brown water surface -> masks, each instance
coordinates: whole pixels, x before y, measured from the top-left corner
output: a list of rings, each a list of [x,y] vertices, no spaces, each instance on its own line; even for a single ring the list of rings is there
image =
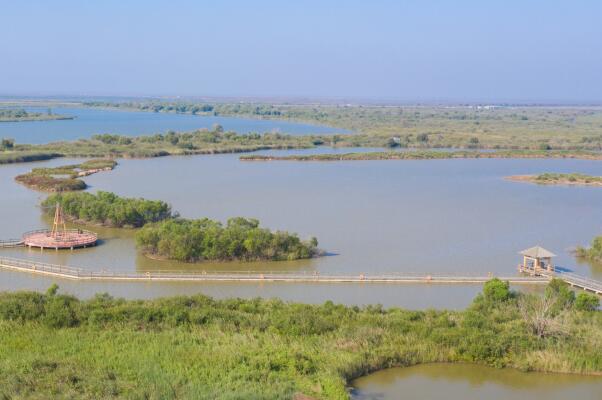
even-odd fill
[[[427,364],[405,368],[395,368],[381,371],[359,379],[353,382],[352,400],[379,400],[384,399],[425,400],[434,399],[457,400],[504,400],[508,399],[521,400],[564,400],[568,399],[591,400],[598,400],[602,398],[602,377],[557,374],[527,373],[509,369],[496,369],[482,366],[458,364]]]
[[[389,272],[430,274],[515,275],[519,250],[539,244],[558,254],[556,263],[579,274],[602,279],[602,267],[577,263],[570,251],[575,245],[587,243],[600,232],[602,217],[602,188],[525,185],[504,180],[503,176],[547,172],[578,172],[602,176],[602,163],[597,161],[571,160],[460,160],[248,163],[239,161],[237,155],[168,157],[139,160],[120,160],[116,170],[85,177],[91,191],[106,190],[122,195],[166,200],[186,218],[208,217],[224,221],[233,216],[256,217],[267,227],[297,232],[303,239],[315,235],[328,256],[310,260],[286,262],[188,264],[148,259],[135,250],[134,230],[93,228],[102,240],[98,247],[78,251],[50,252],[22,249],[0,250],[4,256],[36,259],[97,270],[122,271],[287,271],[328,274],[376,274]],[[381,303],[385,305],[418,308],[433,307],[464,308],[479,290],[480,286],[395,285],[167,283],[89,283],[58,281],[65,291],[87,297],[101,290],[128,297],[150,297],[200,292],[216,296],[276,296],[295,301],[318,302],[329,300],[350,304]],[[42,216],[38,204],[46,195],[26,188],[14,182],[14,177],[36,166],[65,165],[79,160],[59,159],[48,162],[0,166],[0,239],[18,237],[25,231],[48,226],[50,221]],[[53,279],[0,271],[0,290],[45,288]],[[301,153],[332,150],[295,151]]]

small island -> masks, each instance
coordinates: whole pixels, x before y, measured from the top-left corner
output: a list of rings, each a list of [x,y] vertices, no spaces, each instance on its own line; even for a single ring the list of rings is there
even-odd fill
[[[576,173],[543,173],[545,174],[533,175],[520,175],[510,176],[505,179],[520,182],[526,182],[544,185],[567,185],[590,186],[602,186],[602,176],[593,176]]]
[[[218,222],[206,218],[194,220],[176,219],[165,220],[159,223],[145,225],[136,235],[136,243],[147,256],[187,262],[216,261],[288,261],[311,258],[318,254],[316,237],[304,242],[297,235],[279,231],[274,233],[268,229],[260,228],[258,219],[229,218],[225,226]]]
[[[315,237],[303,242],[296,234],[279,231],[274,232],[261,227],[258,220],[238,217],[229,219],[226,224],[205,218],[192,220],[180,218],[178,213],[173,212],[170,205],[162,201],[120,197],[112,193],[100,191],[95,194],[84,192],[76,192],[53,194],[42,202],[42,207],[50,215],[54,213],[55,205],[60,204],[67,220],[83,224],[99,225],[120,228],[141,228],[136,234],[136,243],[143,253],[151,258],[175,260],[185,262],[220,261],[286,261],[311,258],[319,255],[318,242]]]
[[[575,255],[580,258],[594,263],[602,263],[602,236],[598,236],[593,239],[589,248],[581,247],[583,246],[578,246],[575,250]]]
[[[85,192],[57,193],[50,196],[42,202],[42,208],[46,210],[49,216],[54,213],[54,207],[58,202],[62,207],[64,217],[68,220],[76,223],[121,228],[139,228],[146,224],[176,217],[168,204],[162,201],[156,201],[137,198],[125,198],[109,192],[100,191],[94,194]]]
[[[29,112],[24,109],[0,109],[0,122],[15,122],[38,121],[61,120],[71,120],[75,117],[56,114],[54,114],[50,108],[46,113],[34,112]]]
[[[14,180],[32,189],[50,192],[58,192],[83,190],[87,188],[87,184],[79,178],[87,176],[103,171],[109,171],[115,168],[117,162],[110,159],[94,159],[78,164],[49,168],[34,168],[31,172],[17,176]]]

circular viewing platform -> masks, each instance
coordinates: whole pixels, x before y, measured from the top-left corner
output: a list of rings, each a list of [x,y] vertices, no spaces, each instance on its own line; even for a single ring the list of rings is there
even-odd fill
[[[23,235],[23,244],[28,247],[32,247],[44,249],[70,249],[90,247],[96,245],[98,238],[96,233],[89,231],[76,229],[72,229],[56,232],[54,234],[48,229],[28,232]]]

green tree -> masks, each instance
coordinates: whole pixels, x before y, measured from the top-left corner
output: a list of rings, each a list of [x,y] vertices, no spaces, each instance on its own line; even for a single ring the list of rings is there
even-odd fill
[[[595,311],[600,305],[600,300],[597,295],[581,292],[576,297],[574,305],[575,309],[582,311]]]
[[[545,290],[545,296],[553,300],[553,309],[557,312],[562,310],[571,308],[575,300],[575,293],[571,290],[569,285],[565,282],[559,279],[555,278],[550,281]]]
[[[483,289],[483,295],[486,300],[493,303],[497,303],[502,302],[508,300],[511,296],[511,292],[509,288],[509,281],[503,281],[498,278],[493,278],[485,283]]]

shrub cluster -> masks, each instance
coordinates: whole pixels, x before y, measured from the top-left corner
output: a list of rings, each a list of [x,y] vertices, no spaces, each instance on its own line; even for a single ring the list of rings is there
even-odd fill
[[[155,201],[136,198],[123,198],[108,192],[99,191],[95,194],[87,193],[69,193],[55,194],[50,196],[42,202],[42,207],[46,208],[49,214],[54,213],[54,207],[58,202],[62,205],[65,216],[70,219],[86,222],[96,223],[114,227],[140,227],[147,223],[160,221],[174,216],[169,205],[162,201]]]
[[[233,260],[292,260],[309,258],[316,254],[318,241],[314,238],[306,242],[299,239],[296,235],[285,232],[272,232],[268,229],[260,228],[257,219],[230,218],[224,227],[220,222],[207,219],[188,220],[182,219],[172,219],[144,226],[136,235],[137,243],[145,252],[162,257],[189,262],[208,260],[228,261]]]
[[[577,256],[595,262],[602,262],[602,236],[598,236],[593,239],[589,248],[577,247],[576,252]]]

